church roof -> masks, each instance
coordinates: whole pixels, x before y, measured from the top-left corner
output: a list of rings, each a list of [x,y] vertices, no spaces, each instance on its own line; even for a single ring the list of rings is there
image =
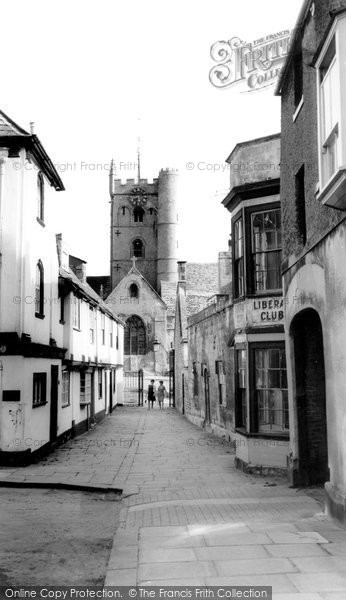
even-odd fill
[[[104,299],[107,298],[111,291],[111,279],[109,275],[104,276],[87,276],[87,282],[91,287],[98,295]],[[101,296],[101,292],[103,292],[102,294]]]
[[[163,305],[165,302],[163,299],[156,291],[142,274],[134,264],[127,274],[120,281],[117,285],[112,291],[107,298],[106,303],[111,302],[113,295],[116,295],[118,288],[120,289],[123,285],[124,280],[130,278],[132,274],[143,280],[150,290]]]

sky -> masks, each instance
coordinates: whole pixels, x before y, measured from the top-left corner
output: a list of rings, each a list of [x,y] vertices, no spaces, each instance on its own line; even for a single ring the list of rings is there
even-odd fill
[[[31,121],[35,122],[35,131],[55,164],[67,191],[54,194],[52,211],[55,232],[61,232],[73,253],[86,259],[88,275],[108,274],[109,270],[109,244],[110,210],[108,187],[109,163],[114,158],[118,179],[135,178],[138,136],[141,140],[141,177],[153,179],[162,167],[179,168],[181,182],[179,202],[179,259],[194,262],[215,262],[219,251],[226,250],[230,229],[230,215],[220,203],[229,189],[229,171],[225,170],[225,160],[237,142],[280,132],[280,99],[274,96],[274,87],[248,94],[245,86],[217,88],[209,82],[209,71],[215,65],[210,55],[211,44],[234,37],[250,42],[264,36],[294,27],[303,0],[248,0],[244,3],[237,0],[177,0],[173,3],[166,0],[99,0],[19,1],[12,3],[3,1],[1,9],[3,56],[1,78],[1,109],[26,130]]]

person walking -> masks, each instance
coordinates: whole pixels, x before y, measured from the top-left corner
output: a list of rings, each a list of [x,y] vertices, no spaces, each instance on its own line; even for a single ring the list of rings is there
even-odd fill
[[[166,395],[166,389],[164,385],[162,379],[159,383],[159,385],[157,391],[157,398],[159,403],[159,407],[162,411],[163,408],[165,395]]]
[[[155,381],[153,380],[152,379],[148,387],[147,395],[148,405],[148,409],[152,408],[153,410],[154,403],[156,399],[155,394]]]

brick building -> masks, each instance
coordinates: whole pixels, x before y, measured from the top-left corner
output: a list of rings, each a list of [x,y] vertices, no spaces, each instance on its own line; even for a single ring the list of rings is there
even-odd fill
[[[301,9],[291,47],[291,52],[284,66],[276,92],[281,95],[282,114],[281,191],[283,199],[283,282],[286,301],[286,316],[285,320],[290,422],[290,451],[289,470],[292,483],[299,485],[324,483],[328,510],[344,522],[346,509],[346,432],[345,409],[346,383],[346,349],[345,344],[346,322],[345,302],[346,194],[346,29],[346,1],[306,0]]]

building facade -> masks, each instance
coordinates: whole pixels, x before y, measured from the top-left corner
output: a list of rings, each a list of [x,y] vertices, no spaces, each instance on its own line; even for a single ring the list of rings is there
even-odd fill
[[[80,422],[85,420],[80,409],[80,394],[75,394],[70,380],[66,374],[66,364],[70,361],[74,346],[72,339],[74,332],[71,321],[63,318],[62,288],[59,276],[60,260],[55,236],[51,231],[50,207],[55,191],[63,191],[63,184],[50,159],[37,136],[22,129],[7,116],[0,111],[0,249],[1,253],[0,282],[0,462],[5,463],[30,461],[34,455],[48,450],[54,442],[63,436],[72,435]],[[122,355],[120,350],[119,355],[111,357],[114,367],[122,362]],[[87,348],[82,344],[77,352],[88,355]],[[99,305],[99,299],[93,298],[94,304]]]
[[[284,306],[281,273],[282,236],[280,190],[280,135],[278,134],[238,144],[227,159],[231,175],[231,190],[222,203],[231,214],[232,238],[232,266],[233,328],[231,343],[231,359],[234,371],[234,432],[236,448],[236,460],[239,466],[245,469],[287,469],[289,430],[287,377],[285,350],[284,319]]]
[[[346,329],[345,295],[346,201],[345,171],[346,157],[346,115],[345,111],[346,89],[346,1],[315,0],[314,2],[305,1],[298,19],[290,55],[284,67],[277,90],[281,96],[282,110],[282,151],[281,190],[285,200],[283,208],[283,277],[286,306],[285,320],[290,424],[291,429],[289,471],[292,484],[299,485],[325,484],[327,507],[331,514],[344,522],[346,510],[346,425],[345,421],[346,365],[345,335]]]
[[[280,134],[237,144],[227,161],[231,167],[230,191],[222,203],[230,213],[231,242],[229,250],[219,254],[218,272],[219,276],[218,294],[208,299],[206,308],[187,315],[187,300],[183,280],[178,285],[175,346],[176,360],[176,387],[180,400],[176,402],[179,409],[186,414],[188,419],[233,443],[236,449],[236,463],[239,468],[253,472],[286,472],[289,442],[287,375],[285,355],[284,308],[281,273],[281,252],[280,151]]]

